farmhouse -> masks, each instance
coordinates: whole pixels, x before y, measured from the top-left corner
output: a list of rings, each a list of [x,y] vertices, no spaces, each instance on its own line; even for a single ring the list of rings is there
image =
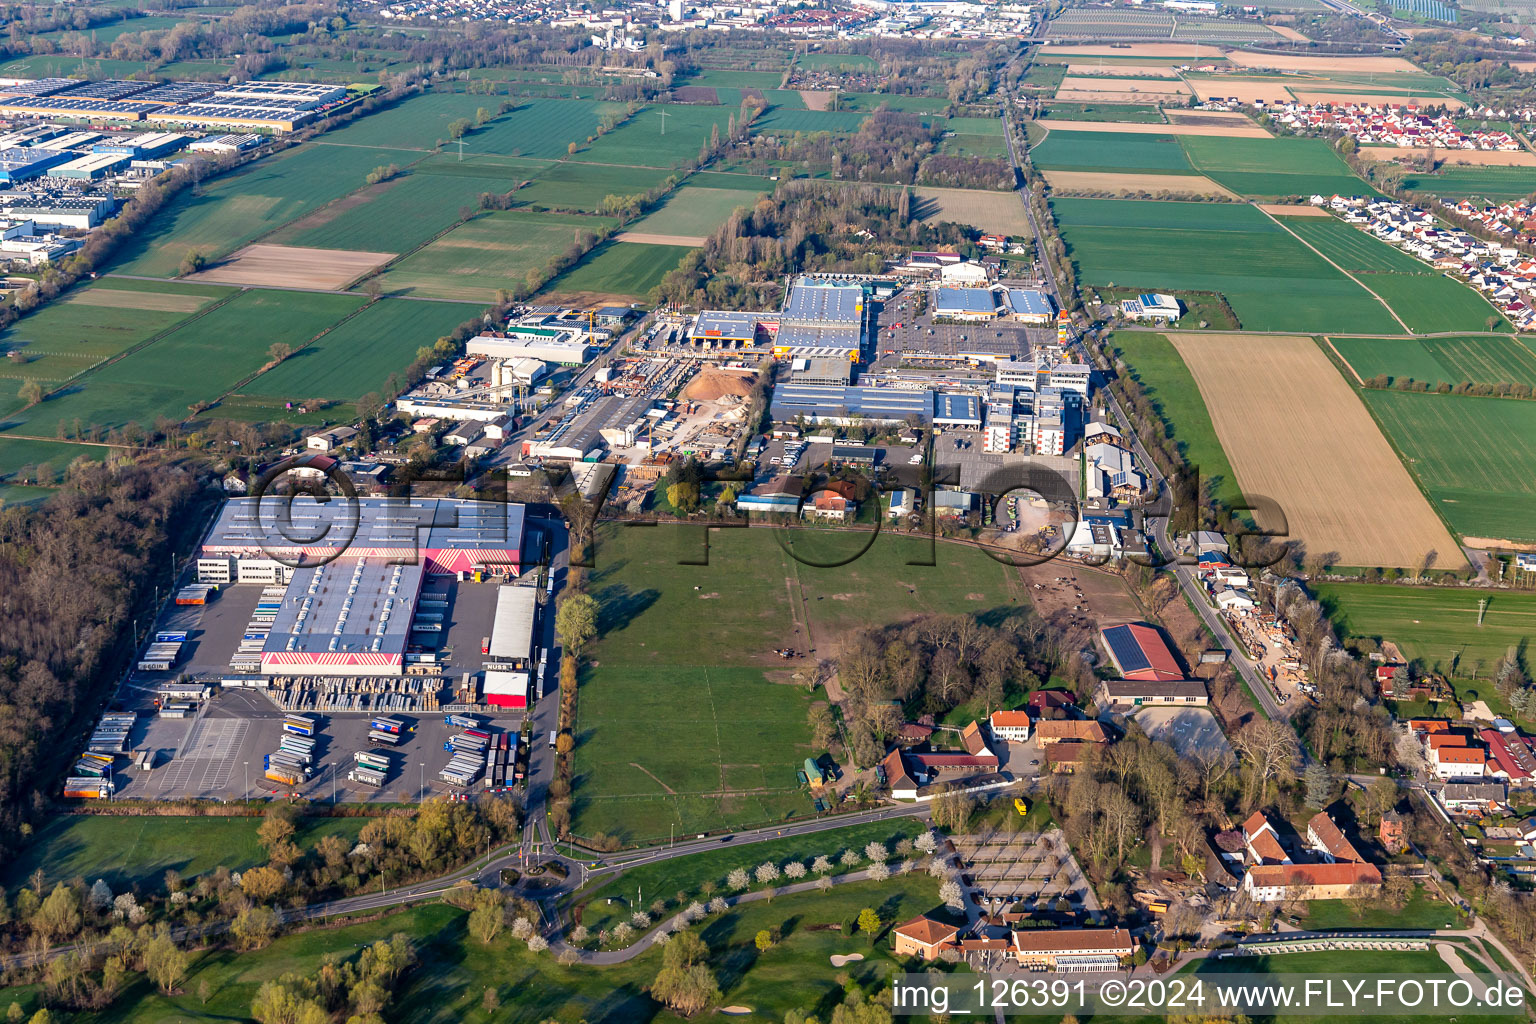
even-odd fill
[[[338,427],[309,436],[306,440],[307,449],[325,452],[330,452],[348,443],[358,432],[354,427]]]
[[[1312,864],[1268,864],[1251,867],[1244,876],[1243,888],[1254,902],[1278,902],[1289,899],[1311,900],[1324,899],[1342,899],[1360,892],[1370,893],[1379,890],[1382,875],[1374,865],[1355,862]]]

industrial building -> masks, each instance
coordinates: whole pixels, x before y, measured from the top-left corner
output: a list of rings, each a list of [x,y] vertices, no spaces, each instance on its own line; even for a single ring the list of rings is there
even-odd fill
[[[95,153],[79,157],[49,169],[46,174],[50,177],[73,181],[97,181],[127,166],[131,158],[124,155],[113,153]]]
[[[29,180],[44,174],[52,168],[75,159],[72,153],[39,148],[16,147],[0,149],[0,183],[11,184]]]
[[[194,142],[188,147],[190,151],[199,152],[232,153],[252,148],[263,142],[263,137],[256,134],[225,134],[205,138]]]
[[[402,674],[414,610],[424,574],[420,564],[391,564],[384,559],[350,558],[295,570],[260,655],[261,671],[267,675],[366,674]]]
[[[845,359],[819,357],[815,358],[796,358],[791,361],[790,380],[796,383],[846,386],[851,383],[854,364]]]
[[[1089,392],[1091,379],[1091,368],[1088,364],[1058,362],[1048,358],[1031,361],[998,361],[995,365],[995,380],[997,384],[1028,388],[1039,391],[1049,387],[1074,392],[1085,398]]]
[[[238,563],[245,560],[317,563],[328,559],[363,558],[392,562],[421,563],[428,574],[453,574],[483,565],[515,575],[521,571],[524,512],[523,505],[440,498],[359,498],[355,502],[333,500],[323,503],[300,495],[294,498],[241,498],[228,501],[203,543],[198,571],[202,579],[205,562],[223,561],[225,573],[238,573]]]
[[[95,227],[116,210],[116,200],[110,195],[91,194],[71,196],[63,196],[29,190],[0,190],[0,215],[9,220],[29,220],[40,226],[83,229]]]
[[[964,393],[935,392],[934,397],[934,410],[932,421],[934,425],[974,429],[979,429],[982,425],[982,403],[977,395]]]
[[[779,327],[773,342],[773,356],[778,357],[808,357],[831,356],[858,362],[863,351],[865,310],[863,286],[855,283],[818,281],[810,278],[800,278],[792,286],[779,319]]]
[[[75,98],[66,94],[54,96],[6,96],[0,99],[0,117],[43,117],[135,122],[145,120],[146,112],[159,111],[159,105],[128,101]]]
[[[347,90],[343,87],[316,83],[261,81],[249,81],[240,84],[218,88],[213,94],[216,101],[245,102],[253,105],[284,106],[307,110],[316,108],[345,99]]]
[[[156,121],[194,126],[222,128],[257,128],[285,132],[292,131],[313,119],[316,115],[313,111],[291,107],[269,107],[237,106],[211,102],[198,102],[154,108],[151,118]],[[0,102],[0,113],[5,110],[4,102]],[[141,116],[133,120],[145,119]]]
[[[847,425],[857,421],[871,421],[897,423],[916,417],[925,424],[933,422],[935,393],[931,391],[855,386],[811,385],[792,382],[776,386],[769,411],[774,421],[787,422],[802,416],[811,421]]]
[[[151,88],[154,83],[130,80],[107,80],[82,82],[62,91],[71,99],[121,100],[141,94]]]
[[[1170,321],[1177,320],[1182,314],[1180,303],[1174,296],[1162,293],[1145,293],[1132,298],[1124,299],[1120,304],[1122,316],[1134,320],[1157,320]]]
[[[934,291],[933,315],[938,318],[980,322],[995,319],[998,313],[996,294],[989,288],[940,287]]]
[[[480,335],[468,340],[465,354],[509,361],[535,359],[561,365],[583,365],[591,359],[597,350],[584,330],[575,328],[525,327],[514,326],[499,334]]]
[[[189,136],[180,133],[150,132],[123,137],[109,137],[104,141],[94,143],[91,147],[92,153],[124,155],[134,159],[153,159],[176,151],[190,141]]]
[[[780,326],[781,316],[777,313],[768,313],[704,310],[697,315],[688,333],[689,340],[694,344],[717,348],[752,348],[768,345],[776,336]]]
[[[1049,294],[1040,289],[1014,289],[1007,289],[1006,297],[1010,314],[1014,320],[1032,325],[1047,325],[1056,313],[1055,305]]]

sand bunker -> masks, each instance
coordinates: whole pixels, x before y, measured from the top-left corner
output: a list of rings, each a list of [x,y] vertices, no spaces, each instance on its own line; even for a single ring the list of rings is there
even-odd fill
[[[689,383],[683,394],[689,401],[710,402],[729,396],[744,398],[751,394],[753,378],[718,370],[705,370]]]

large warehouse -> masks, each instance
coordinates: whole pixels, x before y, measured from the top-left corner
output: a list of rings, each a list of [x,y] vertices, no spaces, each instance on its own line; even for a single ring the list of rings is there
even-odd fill
[[[335,498],[321,504],[308,496],[292,498],[271,496],[229,500],[203,544],[198,567],[201,573],[204,561],[272,561],[315,564],[333,559],[367,558],[390,562],[420,563],[427,574],[452,574],[483,566],[518,575],[523,562],[524,505],[455,499],[364,497],[351,501]]]
[[[835,357],[857,362],[861,355],[864,339],[864,291],[862,285],[801,278],[792,286],[780,319],[780,325],[773,342],[774,357]]]
[[[420,565],[389,564],[379,559],[342,559],[316,567],[296,570],[261,652],[261,670],[267,674],[402,674],[413,613],[424,574]]]
[[[1166,681],[1183,680],[1185,676],[1174,656],[1155,629],[1145,624],[1122,624],[1102,630],[1103,645],[1121,679],[1139,681]]]

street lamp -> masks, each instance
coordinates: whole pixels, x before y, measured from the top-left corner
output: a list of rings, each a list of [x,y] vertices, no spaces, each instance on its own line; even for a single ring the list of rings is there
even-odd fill
[[[242,799],[249,800],[249,761],[244,761],[245,773],[245,787],[242,795]]]

